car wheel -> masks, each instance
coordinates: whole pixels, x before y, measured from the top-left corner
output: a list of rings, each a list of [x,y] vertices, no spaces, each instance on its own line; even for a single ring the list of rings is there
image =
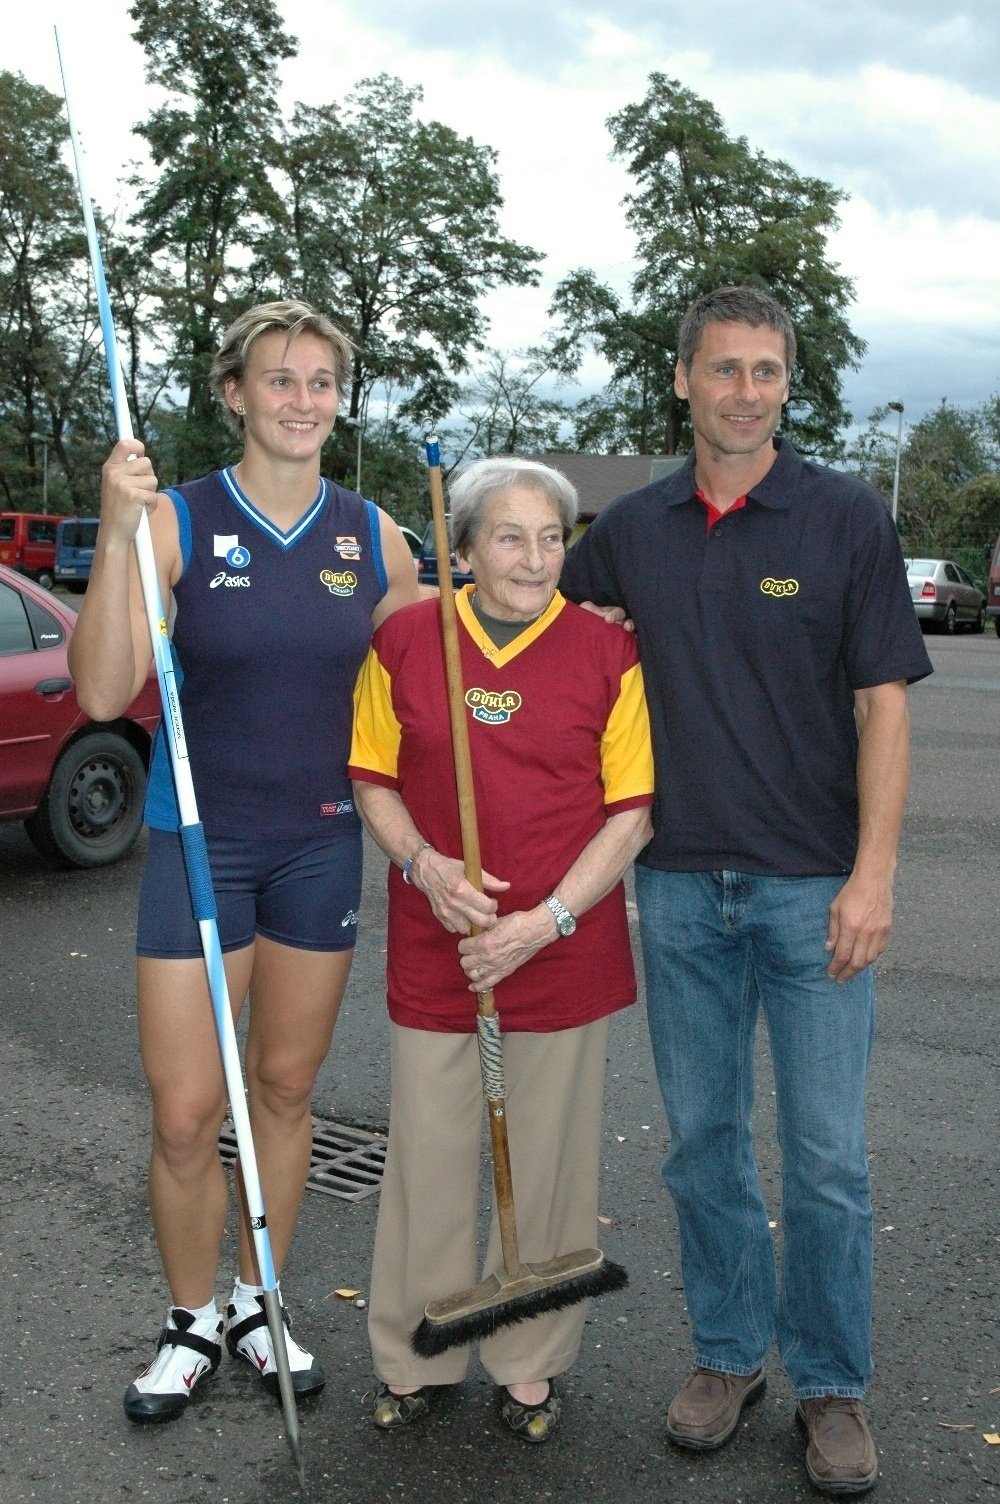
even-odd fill
[[[956,611],[954,602],[950,602],[948,606],[944,617],[941,624],[941,628],[942,632],[948,635],[954,635],[956,628]]]
[[[56,764],[38,810],[24,822],[29,837],[43,856],[72,867],[96,867],[119,860],[134,843],[141,827],[146,777],[144,760],[128,740],[113,732],[101,730],[83,736],[66,750]]]
[[[979,608],[978,613],[970,628],[973,634],[981,634],[985,631],[986,613],[984,605]]]
[[[35,576],[37,583],[47,590],[53,590],[55,581],[53,574],[49,571],[44,569]]]
[[[994,617],[995,632],[998,638],[1000,638],[1000,616]]]

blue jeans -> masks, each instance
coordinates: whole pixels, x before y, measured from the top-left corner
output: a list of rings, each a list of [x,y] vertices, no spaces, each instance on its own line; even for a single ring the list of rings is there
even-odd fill
[[[874,998],[871,968],[841,986],[826,976],[828,906],[844,881],[837,877],[778,878],[731,872],[668,872],[637,866],[635,875],[653,1056],[670,1129],[670,1149],[662,1171],[678,1217],[685,1294],[693,1329],[697,1365],[742,1376],[758,1370],[775,1337],[789,1380],[800,1399],[833,1394],[861,1398],[871,1373],[872,1218],[864,1120],[867,1069],[874,1036]],[[753,1154],[750,1116],[754,1093],[754,1035],[761,1005],[770,1035],[782,1164],[782,1275],[778,1289],[774,1243]]]

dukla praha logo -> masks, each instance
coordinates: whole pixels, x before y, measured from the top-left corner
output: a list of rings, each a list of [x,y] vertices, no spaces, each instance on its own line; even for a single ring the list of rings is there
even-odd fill
[[[354,592],[358,582],[357,576],[351,570],[335,571],[326,569],[320,572],[320,580],[329,590],[331,594],[339,596],[351,596]]]
[[[492,692],[477,688],[470,688],[465,695],[465,702],[472,711],[473,719],[485,724],[492,725],[506,724],[522,704],[521,696],[515,691]]]
[[[778,598],[793,596],[799,592],[799,582],[793,578],[781,580],[770,577],[766,577],[760,583],[760,591],[766,595]]]

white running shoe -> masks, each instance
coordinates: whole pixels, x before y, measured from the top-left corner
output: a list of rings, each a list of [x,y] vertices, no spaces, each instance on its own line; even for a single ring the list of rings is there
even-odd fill
[[[248,1300],[239,1300],[228,1304],[226,1342],[231,1356],[244,1360],[259,1373],[268,1392],[277,1398],[281,1394],[265,1310],[264,1297],[260,1295]],[[315,1395],[325,1386],[326,1378],[320,1363],[291,1337],[289,1316],[282,1305],[285,1328],[285,1341],[294,1394],[299,1399]]]
[[[209,1378],[220,1365],[223,1324],[222,1317],[196,1319],[189,1310],[172,1307],[158,1344],[157,1356],[129,1387],[124,1398],[124,1408],[127,1418],[138,1424],[171,1421],[184,1412],[197,1386]]]

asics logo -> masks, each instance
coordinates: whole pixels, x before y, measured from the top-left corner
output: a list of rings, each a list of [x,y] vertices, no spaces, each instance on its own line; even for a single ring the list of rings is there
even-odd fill
[[[766,576],[760,583],[760,591],[766,595],[778,598],[792,596],[799,592],[799,582],[793,578],[781,580]]]
[[[231,588],[236,587],[249,588],[251,583],[250,578],[245,576],[235,576],[227,575],[224,571],[220,571],[209,582],[210,589],[214,589],[221,585]]]
[[[341,922],[341,927],[348,927],[352,925],[357,925],[359,916],[352,908],[347,913]]]

